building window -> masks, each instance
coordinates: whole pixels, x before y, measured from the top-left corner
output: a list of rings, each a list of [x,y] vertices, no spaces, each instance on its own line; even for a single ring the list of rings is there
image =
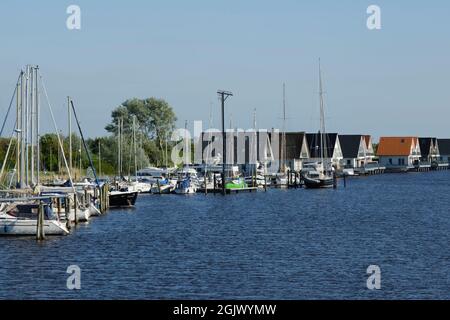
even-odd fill
[[[347,165],[350,166],[351,164],[351,160],[347,160]]]
[[[392,165],[393,163],[393,161],[391,157],[389,160],[389,164]]]

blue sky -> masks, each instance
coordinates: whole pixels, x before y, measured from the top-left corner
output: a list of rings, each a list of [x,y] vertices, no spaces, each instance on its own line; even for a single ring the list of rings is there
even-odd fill
[[[153,96],[166,99],[173,107],[179,119],[178,126],[184,126],[184,120],[204,120],[207,125],[211,101],[213,105],[215,127],[219,127],[219,106],[216,94],[217,88],[233,91],[235,95],[227,104],[227,121],[231,113],[234,127],[251,128],[254,107],[257,111],[258,128],[281,127],[282,103],[282,83],[286,82],[287,98],[288,130],[318,131],[318,57],[322,59],[326,96],[327,130],[343,133],[366,133],[374,135],[412,135],[450,137],[450,88],[450,3],[446,1],[383,1],[377,0],[307,1],[223,0],[107,1],[42,1],[1,0],[0,7],[0,117],[4,116],[20,68],[28,63],[40,65],[53,107],[58,115],[58,125],[65,130],[65,97],[70,94],[75,100],[86,136],[103,135],[112,109],[128,98]],[[382,12],[382,30],[372,32],[366,28],[366,8],[372,4],[380,5]],[[71,31],[66,28],[66,7],[74,3],[81,7],[81,31]],[[50,122],[43,118],[43,127],[51,131]]]

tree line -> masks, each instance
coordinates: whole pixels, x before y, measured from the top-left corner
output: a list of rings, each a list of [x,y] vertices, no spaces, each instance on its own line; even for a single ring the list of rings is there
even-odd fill
[[[121,147],[122,175],[133,175],[135,170],[149,166],[160,166],[171,165],[170,154],[173,146],[169,141],[172,133],[175,128],[176,116],[171,106],[165,100],[156,98],[138,99],[134,98],[127,100],[114,109],[111,113],[111,122],[104,127],[108,133],[104,136],[86,139],[86,144],[96,170],[100,176],[109,176],[118,174],[119,170],[118,166],[119,142]],[[69,136],[59,135],[64,149],[64,155],[61,151],[57,133],[49,133],[41,135],[39,139],[40,155],[40,171],[44,174],[63,175],[67,172],[64,157],[68,163],[72,163],[72,170],[81,177],[87,175],[86,171],[90,164],[80,137],[77,132],[72,132],[71,137],[72,147],[70,152]],[[11,171],[15,169],[17,155],[16,148],[16,138],[0,138],[0,158],[5,165],[5,171]],[[9,146],[10,148],[8,159],[5,158]],[[71,161],[68,155],[72,154]],[[121,129],[119,134],[119,123]]]

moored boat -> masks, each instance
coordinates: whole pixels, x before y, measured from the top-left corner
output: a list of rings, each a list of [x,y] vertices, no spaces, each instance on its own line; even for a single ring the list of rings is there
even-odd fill
[[[110,191],[109,194],[109,206],[112,207],[127,207],[134,206],[138,195],[138,191]]]
[[[225,189],[231,189],[229,190],[240,189],[244,189],[249,187],[243,178],[236,178],[231,180],[225,184]]]
[[[0,210],[0,235],[23,236],[32,236],[37,234],[38,220],[38,216],[37,212],[38,206],[37,204],[29,204],[21,205],[15,203],[11,204],[3,204]],[[70,233],[65,223],[61,222],[53,213],[52,208],[48,205],[44,205],[44,211],[43,230],[45,235],[66,235]]]
[[[177,182],[176,189],[175,187],[174,193],[177,194],[195,194],[197,191],[198,187],[196,183],[194,182],[192,178],[188,177]]]
[[[327,175],[320,174],[319,172],[315,172],[311,171],[304,175],[303,180],[306,188],[312,188],[310,189],[321,188],[326,188],[333,187],[334,182],[333,178]]]

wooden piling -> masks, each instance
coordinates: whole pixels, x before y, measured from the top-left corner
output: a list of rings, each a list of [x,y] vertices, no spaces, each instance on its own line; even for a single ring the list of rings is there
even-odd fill
[[[66,224],[67,228],[70,229],[70,218],[69,220],[70,212],[70,198],[68,194],[65,198],[65,203],[64,201],[65,206],[65,210]]]
[[[37,228],[37,233],[36,231],[37,239],[38,241],[43,240],[45,239],[44,222],[44,206],[42,202],[40,200],[38,209]]]
[[[222,195],[226,196],[224,195],[226,195],[225,180],[225,174],[223,171],[221,175],[222,183]]]
[[[70,225],[70,219],[69,220],[70,212],[70,197],[68,196],[66,196],[65,201],[65,209],[66,221],[68,221]]]
[[[213,181],[214,195],[216,194],[217,183],[216,174],[214,173]]]
[[[161,190],[160,181],[161,180],[157,179],[157,184],[158,194],[161,194]]]
[[[74,221],[76,226],[77,224],[77,206],[78,204],[77,195],[78,194],[74,193]]]
[[[333,188],[336,189],[337,187],[337,178],[336,173],[337,172],[333,171]]]
[[[59,196],[57,199],[56,197],[57,208],[57,212],[58,220],[60,220],[61,210],[62,212],[61,203],[61,199]]]

